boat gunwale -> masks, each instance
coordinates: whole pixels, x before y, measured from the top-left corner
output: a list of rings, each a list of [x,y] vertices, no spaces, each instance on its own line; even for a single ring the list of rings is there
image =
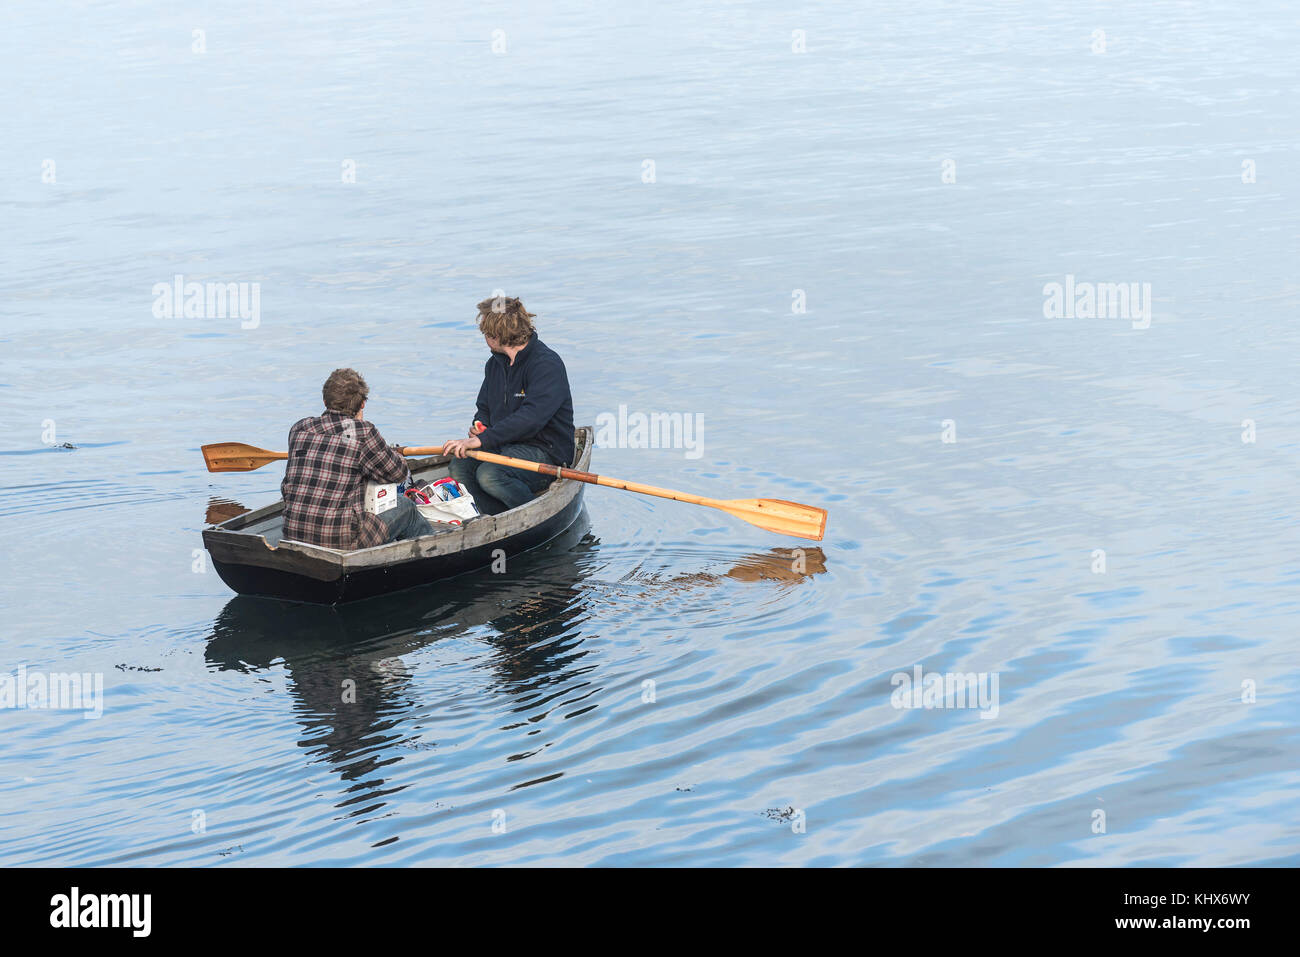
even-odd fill
[[[457,553],[493,542],[506,541],[523,531],[543,523],[564,509],[581,490],[582,483],[568,479],[555,479],[544,492],[522,505],[496,516],[484,516],[458,529],[444,530],[434,534],[353,550],[343,550],[283,539],[276,545],[270,544],[262,533],[241,530],[283,512],[283,500],[232,518],[202,532],[205,546],[211,553],[213,544],[246,548],[254,541],[261,542],[275,565],[257,561],[262,567],[291,567],[297,559],[312,559],[328,563],[342,573]],[[574,430],[580,450],[573,468],[583,471],[588,469],[595,433],[590,425]],[[411,474],[449,463],[452,457],[441,455],[411,460]],[[507,528],[499,528],[499,518],[510,516]],[[215,559],[245,564],[234,558],[214,555]],[[482,535],[481,541],[469,541]]]

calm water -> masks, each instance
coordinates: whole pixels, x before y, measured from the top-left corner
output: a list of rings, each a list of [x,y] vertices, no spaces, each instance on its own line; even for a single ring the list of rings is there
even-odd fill
[[[0,242],[0,596],[3,669],[103,673],[103,713],[0,710],[0,859],[9,864],[1122,865],[1300,863],[1300,669],[1295,652],[1300,592],[1297,204],[1296,12],[1286,3],[1015,4],[843,4],[791,14],[777,4],[511,5],[226,4],[221,18],[153,2],[8,9],[1,47]],[[580,525],[503,576],[479,575],[338,611],[235,598],[203,560],[200,535],[210,512],[274,502],[281,470],[209,476],[197,448],[224,439],[281,449],[289,423],[319,409],[319,384],[334,366],[355,365],[373,387],[368,413],[391,441],[432,444],[464,432],[485,353],[470,324],[474,303],[497,287],[522,296],[570,370],[579,422],[627,410],[702,414],[704,450],[598,448],[592,467],[606,474],[723,497],[783,497],[829,508],[828,536],[795,570],[787,540],[703,509],[593,488]],[[896,708],[893,675],[983,672],[998,678],[997,710]],[[186,281],[259,284],[257,319],[155,316],[154,284]],[[1045,285],[1149,283],[1150,318],[1045,318]]]

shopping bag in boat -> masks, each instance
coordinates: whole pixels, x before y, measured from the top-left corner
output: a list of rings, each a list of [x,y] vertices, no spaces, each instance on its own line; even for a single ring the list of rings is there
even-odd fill
[[[449,477],[433,483],[425,483],[408,490],[407,494],[415,503],[418,511],[431,523],[459,525],[480,514],[471,495],[462,485]]]

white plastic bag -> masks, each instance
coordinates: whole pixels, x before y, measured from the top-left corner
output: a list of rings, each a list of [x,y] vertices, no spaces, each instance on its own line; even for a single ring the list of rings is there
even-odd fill
[[[430,502],[426,504],[417,503],[416,508],[429,522],[458,525],[480,514],[470,493],[460,483],[456,484],[462,495],[447,501],[439,500],[435,495],[429,494]],[[429,485],[421,485],[419,490],[424,491],[428,489]]]

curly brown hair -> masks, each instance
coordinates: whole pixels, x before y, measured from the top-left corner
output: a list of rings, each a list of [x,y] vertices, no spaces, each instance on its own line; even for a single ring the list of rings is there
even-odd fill
[[[534,327],[530,320],[534,315],[526,310],[520,299],[501,296],[486,299],[477,304],[479,329],[486,336],[497,340],[500,345],[513,347],[526,344],[535,331]]]
[[[326,411],[355,416],[365,402],[368,396],[368,387],[363,377],[353,369],[341,368],[333,371],[323,385],[322,394]]]

